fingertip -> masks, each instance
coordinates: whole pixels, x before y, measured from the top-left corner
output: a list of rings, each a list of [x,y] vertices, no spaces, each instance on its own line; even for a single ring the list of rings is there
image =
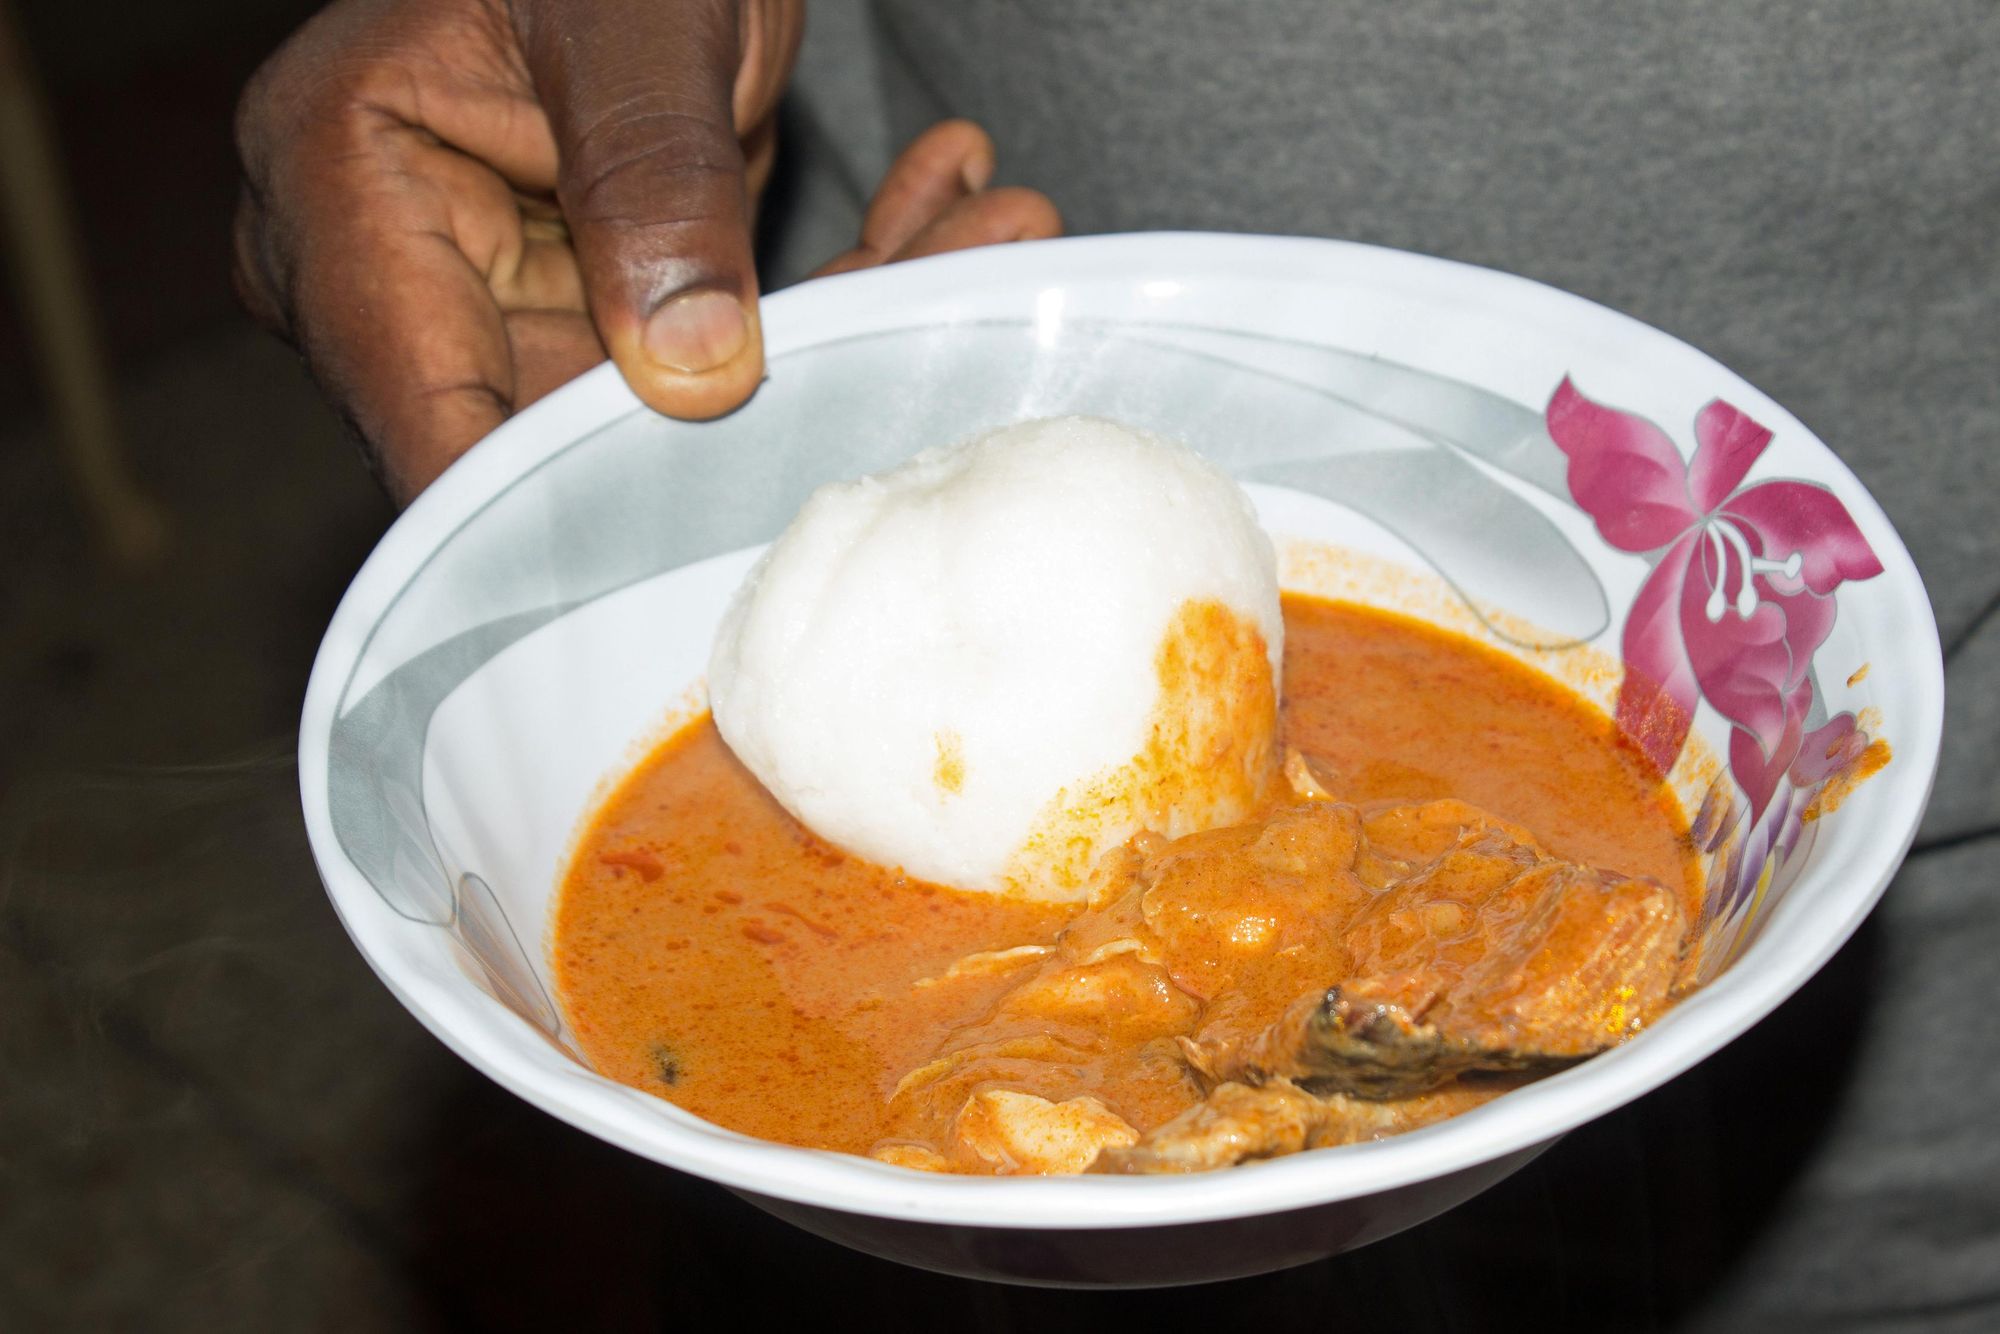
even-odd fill
[[[988,245],[1053,238],[1062,234],[1062,221],[1053,203],[1040,192],[1022,187],[1003,187],[964,198],[915,237],[892,258],[910,259]]]
[[[961,164],[960,177],[968,194],[976,194],[987,188],[993,177],[996,164],[992,153],[988,151],[982,155],[968,156]]]
[[[988,193],[995,211],[1006,219],[1014,231],[1013,240],[1049,239],[1063,236],[1064,226],[1060,212],[1050,198],[1041,192],[1027,187],[1003,187]]]
[[[939,129],[946,132],[950,149],[959,159],[959,175],[967,194],[978,194],[990,185],[996,170],[996,150],[993,142],[980,125],[966,120],[947,121]]]
[[[683,420],[709,420],[737,409],[751,397],[764,377],[764,362],[761,325],[755,305],[744,305],[725,292],[706,291],[675,296],[657,308],[640,331],[614,349],[614,358],[631,388],[645,404],[664,415]]]
[[[961,119],[939,122],[918,135],[891,163],[865,214],[861,236],[862,248],[880,259],[894,255],[960,200],[980,194],[994,177],[995,155],[991,138],[975,123]]]
[[[935,123],[919,134],[913,144],[926,142],[949,145],[956,151],[968,152],[982,149],[990,155],[993,151],[993,140],[978,122],[964,117],[952,117]]]
[[[978,193],[990,184],[996,168],[996,151],[991,137],[975,122],[960,117],[937,123],[920,134],[899,156],[919,171],[955,174],[965,193]]]

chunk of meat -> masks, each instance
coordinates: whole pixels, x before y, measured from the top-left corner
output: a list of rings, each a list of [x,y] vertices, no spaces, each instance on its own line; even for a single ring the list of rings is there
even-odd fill
[[[1293,1080],[1312,1090],[1383,1099],[1423,1092],[1467,1071],[1546,1073],[1608,1048],[1640,1029],[1665,1007],[1680,961],[1686,925],[1675,895],[1653,881],[1620,877],[1540,856],[1524,857],[1521,844],[1499,842],[1488,834],[1439,858],[1423,872],[1400,882],[1356,918],[1346,934],[1352,973],[1325,992],[1301,997],[1268,1029],[1245,1036],[1213,1034],[1187,1045],[1190,1060],[1209,1080]]]
[[[1072,1120],[1149,1134],[1106,1147],[1101,1171],[1185,1170],[1397,1132],[1494,1096],[1508,1077],[1538,1075],[1602,1050],[1635,1032],[1667,1005],[1687,927],[1676,895],[1654,882],[1594,870],[1554,857],[1526,831],[1457,800],[1358,806],[1329,797],[1326,780],[1296,756],[1287,771],[1299,800],[1250,823],[1170,840],[1145,834],[1100,864],[1090,906],[1053,943],[973,956],[923,986],[973,986],[1013,973],[1005,993],[981,992],[975,1017],[889,1092],[899,1143],[922,1144],[958,1165],[1073,1161],[1088,1137],[1072,1135],[1062,1152],[1037,1148]],[[1087,1099],[1111,1122],[1083,1116]]]
[[[995,1091],[1032,1098],[1036,1104],[1066,1108],[1080,1096],[1112,1115],[1092,1093],[1117,1087],[1121,1104],[1158,1109],[1145,1117],[1150,1124],[1199,1093],[1171,1039],[1190,1030],[1199,1004],[1175,988],[1160,966],[1129,938],[1115,938],[1072,947],[1063,958],[1024,968],[1025,976],[993,1003],[983,1017],[956,1030],[933,1059],[903,1075],[889,1092],[886,1119],[899,1140],[932,1145],[962,1169],[984,1161],[992,1171],[1037,1171],[1058,1169],[1004,1165],[1036,1157],[989,1127],[1002,1115],[1019,1120],[1031,1104],[993,1103]],[[1081,1170],[1092,1154],[1086,1153],[1068,1170]]]
[[[1268,1005],[1265,1023],[1312,981],[1341,973],[1345,952],[1342,937],[1347,922],[1373,897],[1369,886],[1353,872],[1364,836],[1357,809],[1343,803],[1313,800],[1281,809],[1264,821],[1187,837],[1159,847],[1138,869],[1140,925],[1176,986],[1198,1000],[1235,1007]]]
[[[1088,1167],[1097,1174],[1140,1174],[1196,1172],[1365,1138],[1365,1123],[1370,1110],[1386,1120],[1395,1114],[1389,1104],[1354,1104],[1363,1114],[1350,1122],[1348,1114],[1353,1100],[1317,1097],[1281,1080],[1259,1086],[1225,1082],[1212,1090],[1204,1100],[1127,1147],[1108,1147]]]
[[[1579,1057],[1600,1051],[1637,1031],[1664,1008],[1685,944],[1687,926],[1678,895],[1656,881],[1579,866],[1494,830],[1467,839],[1416,874],[1403,879],[1351,923],[1346,934],[1352,969],[1341,988],[1353,1001],[1397,1006],[1416,1020],[1439,1027],[1449,1038],[1492,1050],[1507,1048],[1536,1056]]]
[[[1137,1132],[1096,1098],[1087,1095],[1056,1102],[1035,1095],[1002,1089],[985,1089],[969,1098],[956,1119],[954,1131],[958,1144],[985,1162],[997,1175],[1082,1173],[1105,1149],[1128,1147],[1138,1140]]]
[[[1183,1043],[1188,1060],[1208,1080],[1293,1081],[1313,1092],[1377,1100],[1402,1098],[1432,1089],[1469,1071],[1550,1073],[1581,1058],[1576,1056],[1554,1056],[1504,1047],[1486,1048],[1448,1037],[1433,1026],[1416,1023],[1396,1005],[1355,1004],[1336,986],[1319,997],[1304,997],[1275,1025],[1245,1042]]]
[[[1367,1141],[1415,1129],[1456,1114],[1493,1097],[1511,1085],[1469,1086],[1393,1102],[1372,1101],[1335,1094],[1317,1096],[1281,1079],[1257,1086],[1230,1082],[1218,1085],[1203,1101],[1148,1133],[1132,1145],[1107,1147],[1087,1169],[1095,1174],[1157,1174],[1201,1171],[1313,1149]]]

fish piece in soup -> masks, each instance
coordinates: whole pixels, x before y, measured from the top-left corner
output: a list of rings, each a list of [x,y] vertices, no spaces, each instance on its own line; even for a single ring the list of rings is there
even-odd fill
[[[1296,999],[1272,1026],[1252,1035],[1213,1024],[1187,1046],[1190,1060],[1210,1081],[1289,1079],[1311,1090],[1383,1099],[1423,1092],[1468,1071],[1546,1073],[1613,1046],[1645,1026],[1667,1006],[1684,950],[1687,925],[1676,895],[1652,880],[1615,875],[1558,859],[1494,826],[1466,823],[1455,843],[1411,873],[1394,881],[1347,924],[1343,932],[1349,970],[1334,986]],[[1427,814],[1402,807],[1379,813],[1370,826]]]
[[[1091,908],[1071,920],[1050,950],[992,952],[927,984],[1014,970],[1016,980],[979,1022],[960,1028],[928,1063],[902,1077],[891,1100],[903,1113],[897,1142],[929,1142],[950,1161],[980,1160],[1001,1171],[1076,1171],[1096,1158],[1082,1149],[1098,1128],[1107,1171],[1176,1171],[1399,1133],[1503,1092],[1492,1076],[1543,1074],[1610,1047],[1641,1028],[1668,1005],[1687,930],[1677,896],[1654,881],[1599,871],[1553,856],[1525,831],[1458,800],[1358,806],[1315,794],[1253,822],[1176,839],[1138,838],[1101,866]],[[1192,1082],[1202,1091],[1196,1105],[1158,1116]]]

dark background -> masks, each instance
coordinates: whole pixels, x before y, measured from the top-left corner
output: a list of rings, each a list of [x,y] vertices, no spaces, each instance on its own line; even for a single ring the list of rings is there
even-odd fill
[[[1574,1329],[1769,1328],[1760,1257],[1814,1247],[1812,1201],[1869,1091],[1853,1081],[1857,1045],[1926,1022],[1920,963],[1873,922],[1780,1013],[1687,1078],[1580,1131],[1505,1184],[1442,1219],[1356,1254],[1281,1275],[1174,1293],[1058,1293],[970,1284],[899,1268],[794,1232],[720,1190],[608,1148],[503,1093],[431,1040],[368,973],[325,904],[300,828],[290,752],[310,658],[341,589],[393,515],[290,353],[237,313],[226,277],[235,174],[228,119],[241,81],[313,5],[290,0],[90,5],[16,1],[15,18],[52,112],[132,469],[172,522],[165,552],[137,569],[104,560],[61,465],[17,303],[0,306],[0,1329],[645,1328],[848,1315],[882,1328],[1093,1330],[1130,1324],[1302,1321],[1326,1328],[1490,1329],[1536,1319]],[[1975,831],[1933,836],[1892,893],[1920,907],[1929,885],[1977,873]],[[1993,1308],[1889,1287],[1881,1327],[1973,1320]],[[1926,1227],[1922,1201],[1884,1231]]]

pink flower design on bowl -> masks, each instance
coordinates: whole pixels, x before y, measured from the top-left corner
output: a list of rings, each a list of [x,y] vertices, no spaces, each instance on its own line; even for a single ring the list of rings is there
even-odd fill
[[[1703,850],[1720,855],[1722,876],[1711,875],[1710,917],[1728,917],[1750,892],[1768,890],[1772,875],[1796,848],[1810,792],[1866,748],[1867,738],[1848,713],[1806,730],[1814,699],[1811,660],[1834,626],[1838,586],[1878,576],[1884,568],[1839,499],[1823,486],[1791,479],[1742,484],[1772,432],[1729,403],[1713,400],[1696,415],[1694,456],[1686,463],[1670,438],[1652,422],[1585,397],[1566,376],[1544,411],[1549,434],[1568,459],[1569,492],[1609,544],[1633,554],[1661,553],[1627,614],[1621,647],[1625,669],[1616,709],[1618,726],[1664,774],[1674,765],[1703,699],[1729,723],[1728,767],[1748,811],[1712,793],[1695,825]],[[1723,846],[1747,813],[1749,827],[1735,843]]]

